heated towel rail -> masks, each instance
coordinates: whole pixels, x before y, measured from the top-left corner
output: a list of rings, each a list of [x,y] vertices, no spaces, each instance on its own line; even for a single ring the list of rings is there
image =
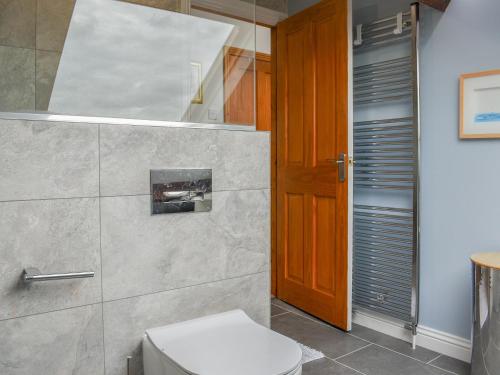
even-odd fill
[[[420,137],[419,114],[418,39],[418,4],[411,5],[411,10],[365,25],[357,25],[354,31],[354,61],[374,51],[374,55],[381,56],[381,48],[399,48],[410,53],[398,58],[388,53],[393,58],[354,67],[354,112],[364,112],[363,121],[354,122],[354,200],[360,193],[371,198],[370,202],[376,201],[381,193],[380,205],[354,204],[353,309],[365,309],[398,319],[415,335],[418,321],[419,216],[419,141]],[[403,196],[407,205],[388,205],[386,197],[391,194]],[[404,108],[408,116],[391,117],[391,111],[386,109],[395,105]],[[377,113],[371,117],[365,113]]]

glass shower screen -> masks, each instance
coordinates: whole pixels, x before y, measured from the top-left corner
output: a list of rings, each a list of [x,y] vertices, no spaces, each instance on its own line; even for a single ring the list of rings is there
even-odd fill
[[[192,6],[190,0],[55,0],[38,0],[34,11],[11,12],[18,20],[0,18],[1,23],[36,24],[35,28],[12,28],[7,38],[0,36],[0,112],[49,114],[177,122],[254,125],[254,109],[255,6],[253,2],[241,1],[238,18],[203,6]]]

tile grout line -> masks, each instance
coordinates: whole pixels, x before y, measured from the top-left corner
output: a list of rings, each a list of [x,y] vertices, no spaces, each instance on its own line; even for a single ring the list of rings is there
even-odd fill
[[[132,194],[103,195],[100,195],[100,191],[99,194],[97,195],[82,196],[60,197],[37,198],[23,199],[0,200],[0,204],[5,203],[14,203],[25,202],[42,201],[65,200],[75,200],[105,198],[135,197],[141,197],[150,196],[150,193]],[[211,193],[237,192],[254,191],[270,191],[270,188],[245,188],[243,189],[229,189],[215,190]],[[100,190],[100,185],[98,189]]]
[[[268,273],[268,269],[263,271],[260,271],[241,275],[225,278],[207,281],[196,284],[182,286],[165,290],[156,291],[148,293],[141,294],[124,297],[108,300],[103,300],[103,304],[119,301],[135,298],[147,296],[179,290],[200,286],[207,285],[228,280],[234,280],[252,276],[260,275],[261,274]]]
[[[349,335],[365,342],[371,343],[374,344],[374,343],[366,339],[350,334],[349,332],[343,331],[337,328],[319,320],[316,320],[291,310],[289,310],[282,306],[274,304],[271,302],[274,306],[279,307],[295,315],[306,319],[332,329],[339,331],[344,334]]]
[[[423,361],[419,359],[399,352],[384,346],[377,343],[372,342],[368,340],[355,335],[349,332],[344,332],[345,334],[355,338],[363,341],[368,342],[373,345],[387,350],[399,355],[403,356],[407,358],[418,362],[422,364],[428,365],[430,366],[454,375],[459,375],[454,372],[439,367],[428,362]],[[337,330],[338,329],[328,324],[321,321],[315,320],[304,315],[303,315],[279,305],[275,304],[271,302],[272,305],[279,307],[293,314],[324,326],[332,328]],[[431,362],[443,355],[439,354],[436,358],[432,359]],[[357,351],[367,347],[371,345],[366,345],[366,346],[355,351]],[[346,356],[348,354],[337,357],[339,358]],[[336,360],[328,357],[326,357],[334,361]]]
[[[374,344],[370,342],[370,343],[359,348],[348,353],[342,355],[335,358],[331,358],[331,359],[336,361],[344,357],[348,356],[364,349],[369,347],[370,346],[374,345]]]
[[[271,315],[271,319],[272,318],[288,314],[291,314],[289,313],[291,312],[287,311],[283,313],[274,314],[276,315]]]
[[[35,73],[34,78],[34,105],[35,113],[37,110],[37,85],[38,79],[37,75],[38,73],[37,58],[38,36],[37,31],[38,33],[38,19],[39,7],[38,0],[35,5],[34,29],[35,33],[35,47],[36,48],[32,49],[34,57],[35,66],[34,73]]]
[[[103,362],[104,374],[106,374],[106,361],[105,338],[104,309],[104,298],[103,275],[103,264],[102,241],[102,218],[101,195],[101,127],[98,123],[97,129],[98,135],[98,188],[99,196],[98,200],[99,214],[99,242],[100,262],[100,266],[101,296],[101,310],[102,332],[102,340]]]
[[[327,357],[329,359],[333,362],[338,364],[355,372],[363,375],[368,375],[358,370],[335,360],[331,359]]]
[[[436,357],[427,362],[427,364],[432,364],[430,363],[436,360],[441,357],[442,357],[442,354],[438,354]]]
[[[188,285],[171,289],[163,290],[144,294],[136,295],[109,300],[104,300],[104,296],[102,296],[101,301],[94,302],[82,304],[50,310],[34,313],[16,316],[3,319],[0,319],[0,322],[31,317],[36,316],[63,311],[85,307],[99,305],[103,305],[107,303],[135,298],[144,297],[161,293],[165,293],[173,291],[178,290],[184,289],[192,287],[196,287],[229,280],[234,280],[247,277],[254,276],[269,272],[266,270],[238,276],[227,278],[214,280],[192,285]],[[102,280],[102,274],[101,277]]]
[[[421,360],[417,358],[412,357],[408,355],[401,353],[390,348],[388,348],[376,343],[373,343],[373,346],[374,345],[400,355],[406,357],[422,364],[427,365],[432,367],[437,368],[448,373],[452,374],[457,375],[457,374],[449,370],[446,370],[437,366],[430,364],[426,363],[426,362]]]
[[[102,301],[98,301],[96,302],[89,303],[85,304],[82,304],[68,307],[58,308],[60,309],[51,310],[23,315],[16,316],[2,319],[0,319],[0,322],[3,322],[11,320],[27,318],[46,314],[55,313],[68,310],[74,309],[78,309],[80,308],[93,306],[102,305]]]

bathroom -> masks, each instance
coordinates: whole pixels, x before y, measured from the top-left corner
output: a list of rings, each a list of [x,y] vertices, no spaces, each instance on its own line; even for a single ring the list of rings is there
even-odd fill
[[[469,374],[471,370],[474,283],[470,256],[476,252],[499,252],[498,212],[500,197],[494,198],[499,182],[499,135],[463,136],[459,127],[461,108],[459,78],[470,73],[500,70],[500,27],[496,19],[500,11],[498,0],[407,1],[397,0],[0,0],[0,375],[106,375],[241,374],[264,375],[293,374]],[[418,148],[418,176],[405,191],[362,192],[356,185],[356,125],[385,110],[393,117],[408,116],[406,107],[358,109],[356,101],[356,67],[385,58],[399,58],[397,49],[372,49],[362,59],[355,43],[368,39],[364,32],[372,22],[388,18],[407,33],[414,58],[411,109],[419,118],[419,137],[412,138]],[[356,209],[360,205],[401,207],[419,213],[411,224],[415,253],[407,266],[404,315],[381,313],[385,295],[364,308],[357,287],[360,281],[356,250]],[[299,124],[310,103],[326,108],[322,96],[334,100],[336,111],[316,111],[331,117],[340,114],[342,141],[333,148],[327,142],[337,139],[327,130],[315,139],[329,181],[313,205],[320,214],[309,219],[310,210],[296,198],[307,183],[295,185],[286,206],[280,197],[284,188],[283,144],[302,150],[292,155],[298,163],[308,149],[309,133],[304,129],[288,138],[283,135],[283,124]],[[235,339],[233,348],[201,338],[209,357],[197,345],[187,349],[187,361],[171,370],[156,370],[147,354],[162,346],[147,347],[155,329],[199,318],[209,326],[216,317],[236,320],[269,338],[269,342]],[[285,72],[307,66],[308,54],[330,58],[339,70],[324,80],[322,95],[312,95],[308,76],[298,85]],[[335,21],[320,23],[319,32],[339,32],[339,39],[320,38],[288,53],[282,37],[296,26],[327,15]],[[328,266],[311,267],[304,252],[312,232],[295,235],[292,227],[309,222],[326,223],[314,245]],[[294,289],[309,272],[317,272],[319,298],[311,288]],[[314,43],[330,46],[346,58],[335,60],[333,53],[318,54]],[[342,254],[340,263],[321,250],[326,247]],[[285,236],[297,246],[285,257]],[[235,342],[242,345],[245,361],[240,364]],[[284,95],[284,81],[295,90],[295,95]],[[243,332],[229,329],[227,340]],[[170,364],[183,354],[171,353]],[[294,64],[301,56],[306,65]],[[335,228],[338,237],[328,235]]]

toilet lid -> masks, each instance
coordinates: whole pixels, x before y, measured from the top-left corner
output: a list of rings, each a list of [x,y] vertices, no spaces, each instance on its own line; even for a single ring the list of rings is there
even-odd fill
[[[302,352],[297,343],[290,339],[252,321],[241,309],[224,313],[153,329],[147,330],[146,334],[154,346],[166,355],[170,360],[189,374],[204,375],[283,375],[288,374],[297,369],[301,363]]]

